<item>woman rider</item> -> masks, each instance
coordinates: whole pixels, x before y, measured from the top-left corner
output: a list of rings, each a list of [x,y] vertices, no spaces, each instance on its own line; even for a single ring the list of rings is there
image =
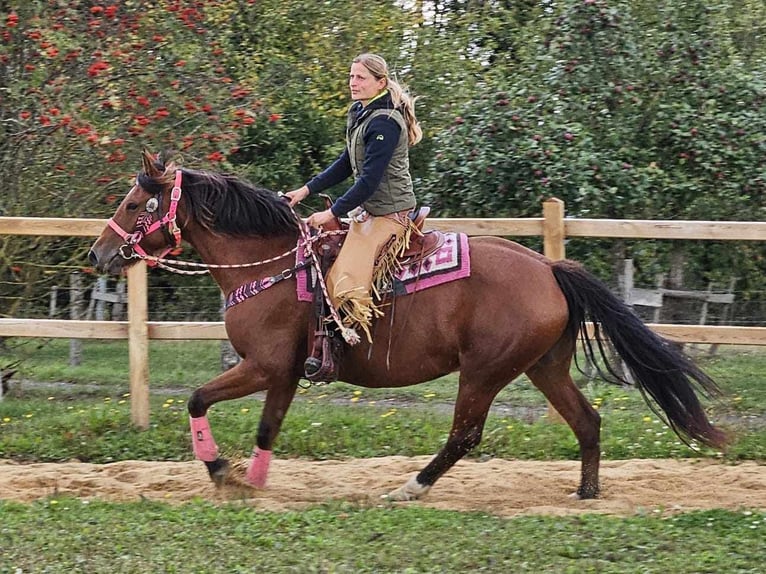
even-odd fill
[[[345,327],[361,328],[371,343],[370,327],[373,317],[382,314],[373,301],[372,292],[378,282],[392,272],[393,258],[409,243],[410,215],[416,204],[409,168],[409,147],[422,140],[422,132],[414,112],[414,101],[403,87],[390,77],[386,62],[380,55],[365,53],[355,58],[350,68],[349,86],[353,103],[348,111],[345,149],[331,165],[300,188],[286,193],[291,205],[295,205],[312,193],[321,192],[353,175],[354,183],[329,209],[312,214],[307,220],[308,225],[317,229],[346,213],[351,219],[349,231],[338,256],[327,276],[327,286],[332,303],[340,312]],[[306,363],[307,377],[318,368],[319,360],[311,356]]]

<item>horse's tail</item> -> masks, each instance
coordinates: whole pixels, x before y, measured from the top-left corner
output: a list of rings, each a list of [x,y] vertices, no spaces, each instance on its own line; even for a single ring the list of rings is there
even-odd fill
[[[610,364],[600,336],[602,328],[617,353],[627,366],[648,405],[665,421],[684,442],[693,439],[711,447],[722,448],[727,444],[727,437],[723,432],[712,425],[702,407],[695,391],[709,398],[720,393],[717,384],[685,355],[678,346],[649,329],[634,313],[632,309],[611,292],[606,285],[570,259],[552,263],[553,273],[567,301],[569,312],[568,328],[574,340],[581,333],[586,359],[596,364],[597,352],[586,332],[586,322],[591,321],[594,325],[597,349],[610,375],[624,382]]]

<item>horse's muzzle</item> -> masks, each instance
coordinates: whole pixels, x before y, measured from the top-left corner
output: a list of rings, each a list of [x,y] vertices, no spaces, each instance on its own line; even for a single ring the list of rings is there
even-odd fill
[[[94,249],[90,249],[88,253],[88,258],[92,266],[98,268],[99,259],[97,255],[93,250]]]
[[[106,273],[116,275],[120,273],[122,269],[121,261],[125,261],[122,258],[110,257],[103,254],[102,252],[100,256],[98,250],[91,248],[88,253],[88,259],[90,263],[98,273]],[[120,262],[114,260],[118,258]]]

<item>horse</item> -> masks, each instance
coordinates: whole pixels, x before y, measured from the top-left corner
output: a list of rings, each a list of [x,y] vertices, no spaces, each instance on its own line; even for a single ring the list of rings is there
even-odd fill
[[[607,286],[574,260],[553,261],[519,244],[502,238],[473,236],[469,240],[471,267],[470,276],[398,298],[396,304],[384,307],[385,315],[376,320],[373,343],[364,340],[345,349],[338,380],[366,388],[403,387],[426,382],[453,372],[460,372],[452,426],[444,446],[420,471],[386,497],[393,501],[415,500],[425,495],[442,475],[479,443],[490,407],[498,392],[524,373],[571,428],[580,446],[581,479],[573,496],[585,500],[599,496],[600,435],[601,417],[574,383],[570,371],[579,338],[587,359],[605,364],[598,372],[610,380],[618,371],[611,366],[619,359],[651,408],[691,447],[693,441],[718,449],[724,449],[729,437],[709,420],[700,400],[721,392],[715,381],[692,362],[679,346],[652,331]],[[232,470],[228,460],[221,458],[205,413],[216,403],[266,391],[256,442],[245,476],[252,487],[265,488],[272,449],[302,377],[312,304],[297,300],[294,268],[285,270],[285,259],[295,252],[302,236],[299,218],[282,196],[231,174],[179,167],[171,158],[144,152],[137,179],[88,253],[96,271],[118,275],[142,258],[152,264],[184,240],[194,248],[225,295],[247,284],[268,285],[257,294],[226,310],[224,328],[241,362],[192,392],[188,405],[194,455],[206,465],[211,480],[220,486]],[[595,333],[588,337],[588,324],[595,325]],[[617,357],[604,348],[610,342]]]

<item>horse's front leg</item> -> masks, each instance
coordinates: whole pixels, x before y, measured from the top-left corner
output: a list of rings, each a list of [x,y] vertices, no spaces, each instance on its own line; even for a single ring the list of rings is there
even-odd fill
[[[267,393],[258,430],[256,445],[253,451],[252,458],[246,474],[247,481],[255,487],[261,488],[265,486],[271,459],[272,447],[297,389],[297,379],[286,384],[278,384],[272,385]]]
[[[218,456],[218,447],[213,437],[207,417],[207,411],[214,404],[218,402],[242,397],[269,388],[269,379],[257,370],[250,361],[244,360],[193,392],[188,402],[187,406],[190,417],[190,425],[192,437],[192,447],[196,458],[204,462],[212,479],[217,485],[221,485],[228,475],[230,468],[228,461]]]

